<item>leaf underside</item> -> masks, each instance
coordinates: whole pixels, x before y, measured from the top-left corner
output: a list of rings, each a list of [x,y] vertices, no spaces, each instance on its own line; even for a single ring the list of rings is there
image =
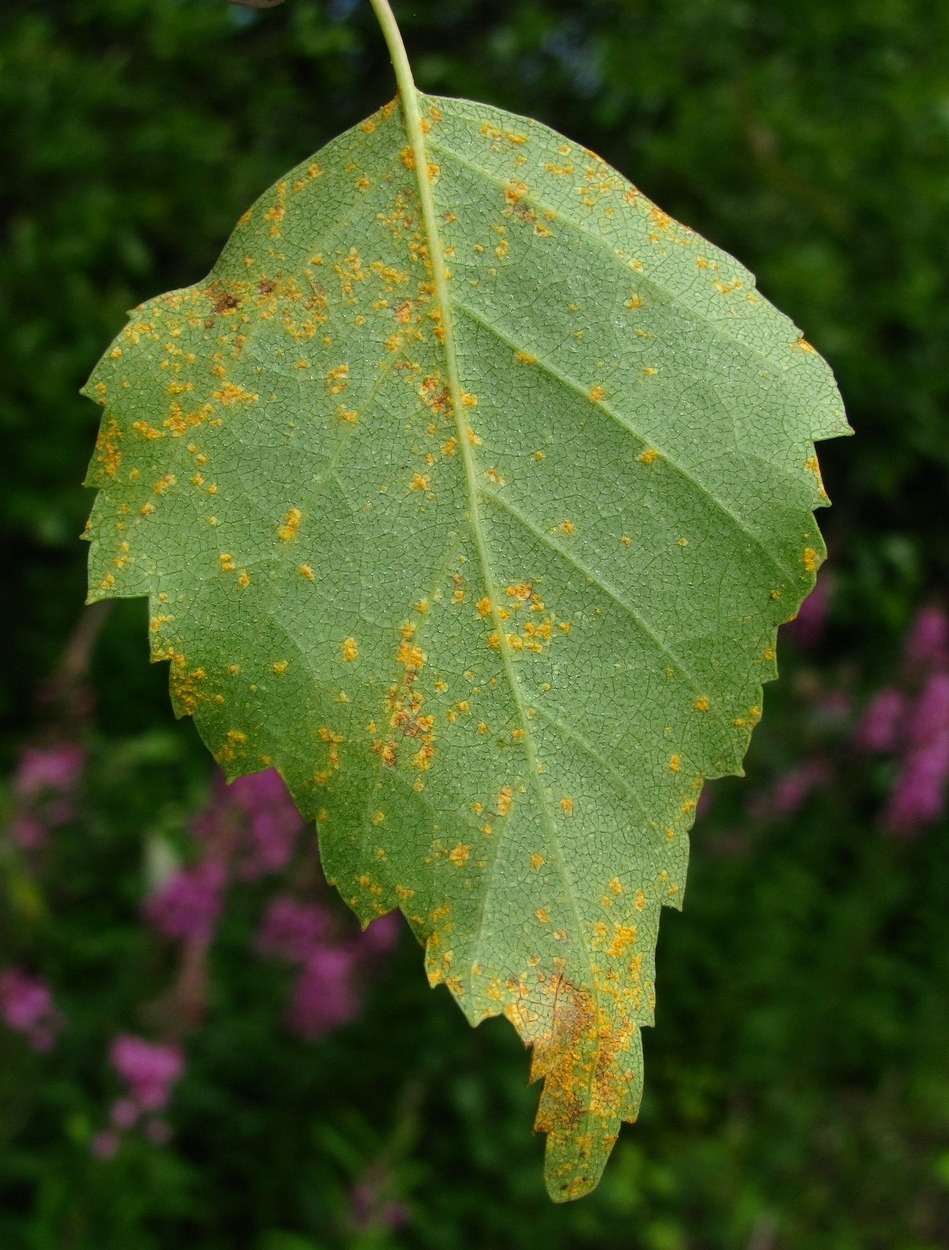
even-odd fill
[[[287,175],[246,213],[207,280],[140,305],[96,369],[85,391],[106,408],[88,482],[99,489],[89,525],[91,598],[148,595],[153,659],[169,659],[172,696],[230,777],[277,766],[303,812],[317,821],[324,869],[362,921],[400,906],[424,948],[429,981],[446,984],[472,1023],[503,1012],[532,1050],[532,1077],[545,1079],[536,1126],[548,1133],[546,1183],[557,1201],[594,1187],[622,1121],[635,1119],[642,1089],[641,1027],[654,1021],[654,952],[661,906],[682,904],[689,832],[703,779],[737,772],[760,711],[761,683],[775,676],[775,633],[810,590],[824,550],[811,511],[825,503],[812,441],[848,432],[830,370],[735,260],[669,218],[599,158],[538,123],[467,101],[419,97],[426,169],[420,171],[401,108],[391,104]]]

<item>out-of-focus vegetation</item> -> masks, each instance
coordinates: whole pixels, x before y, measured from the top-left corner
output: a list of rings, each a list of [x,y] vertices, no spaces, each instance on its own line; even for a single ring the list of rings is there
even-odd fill
[[[392,74],[367,4],[297,0],[261,13],[210,0],[8,0],[0,17],[0,95],[4,245],[0,259],[3,582],[7,604],[0,746],[7,782],[0,810],[0,1246],[26,1250],[285,1250],[600,1247],[635,1250],[934,1250],[949,1243],[949,865],[943,760],[949,747],[949,640],[946,636],[949,303],[943,241],[949,218],[949,9],[915,0],[865,0],[858,6],[742,0],[420,1],[396,6],[422,89],[476,97],[540,118],[599,151],[670,212],[738,255],[835,367],[857,438],[821,450],[834,509],[821,517],[832,558],[803,618],[782,641],[783,683],[769,690],[744,781],[716,783],[696,830],[686,914],[666,917],[660,942],[658,1029],[647,1037],[647,1092],[640,1124],[625,1131],[599,1191],[579,1204],[554,1209],[543,1195],[526,1056],[503,1021],[470,1031],[445,994],[428,991],[411,938],[363,937],[320,885],[311,834],[261,818],[257,798],[221,797],[189,723],[172,724],[162,668],[147,668],[144,603],[84,617],[84,550],[76,539],[91,500],[79,486],[99,415],[77,390],[132,305],[206,273],[240,212],[281,173],[393,94]]]

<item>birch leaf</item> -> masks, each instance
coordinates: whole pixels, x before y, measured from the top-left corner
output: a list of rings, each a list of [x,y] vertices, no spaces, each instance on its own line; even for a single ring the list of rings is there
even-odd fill
[[[148,595],[153,659],[168,661],[175,710],[190,716],[229,777],[277,766],[303,812],[317,822],[325,872],[363,921],[400,906],[423,946],[429,981],[446,985],[472,1023],[503,1013],[532,1050],[532,1075],[545,1081],[536,1124],[548,1134],[546,1183],[557,1201],[595,1186],[621,1121],[635,1119],[642,1087],[641,1028],[654,1020],[654,953],[661,907],[682,905],[689,830],[704,779],[738,771],[775,665],[775,628],[795,613],[825,553],[811,511],[825,502],[812,442],[848,431],[829,369],[739,263],[669,217],[594,154],[537,123],[468,101],[419,97],[423,123],[414,131],[391,104],[281,179],[245,214],[208,279],[140,305],[94,372],[86,391],[106,408],[88,482],[99,489],[91,520],[91,598]]]

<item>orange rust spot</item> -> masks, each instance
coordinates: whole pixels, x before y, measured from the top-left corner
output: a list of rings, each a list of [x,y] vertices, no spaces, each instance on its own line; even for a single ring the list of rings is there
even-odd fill
[[[310,581],[314,581],[314,573],[312,567],[307,564],[303,564],[298,567],[298,573]]]
[[[407,170],[415,170],[415,158],[414,153],[411,147],[405,147],[400,152],[400,161]]]
[[[538,358],[533,354],[525,350],[519,350],[516,354],[515,358],[519,363],[528,364],[535,364]]]
[[[614,929],[611,943],[607,950],[608,955],[615,957],[622,955],[636,942],[637,930],[636,926],[624,926],[616,925]]]
[[[286,671],[288,667],[288,661],[284,660],[273,662],[272,668],[275,673],[279,675]]]
[[[463,866],[469,858],[470,854],[470,847],[465,844],[460,843],[452,849],[447,858],[457,867]]]
[[[670,758],[668,767],[671,772],[678,773],[681,767],[681,756],[677,754],[673,754]]]
[[[810,547],[805,547],[802,557],[804,566],[808,572],[813,572],[818,568],[820,561],[816,550]]]
[[[590,388],[588,393],[591,401],[595,403],[602,402],[606,397],[606,390],[601,386],[595,385]]]
[[[573,801],[570,797],[564,796],[560,801],[560,808],[567,814],[572,814],[574,807]]]
[[[694,703],[694,709],[703,712],[708,711],[710,704],[708,698],[704,696],[700,696]]]
[[[278,530],[278,536],[281,541],[288,542],[294,537],[301,521],[302,517],[302,513],[300,509],[296,507],[292,507],[288,512],[284,521]]]
[[[429,480],[428,475],[417,473],[413,475],[410,484],[410,489],[414,491],[427,491],[429,488]]]
[[[349,366],[346,362],[341,364],[332,369],[327,372],[325,380],[325,385],[330,394],[337,395],[343,392],[346,388],[349,371]]]
[[[545,862],[544,857],[538,853],[534,852],[530,858],[531,866],[534,870],[538,870]]]
[[[358,648],[355,640],[351,637],[347,637],[342,644],[342,656],[344,662],[350,662],[356,659],[358,652]]]
[[[637,457],[637,461],[645,465],[651,465],[658,457],[658,452],[653,449],[647,449]]]
[[[247,391],[239,385],[232,383],[228,383],[219,390],[212,393],[214,398],[226,406],[236,402],[255,402],[260,398],[257,394]]]
[[[408,668],[417,670],[423,668],[425,661],[425,656],[421,649],[416,646],[410,646],[407,641],[403,641],[398,648],[397,659],[400,664]]]

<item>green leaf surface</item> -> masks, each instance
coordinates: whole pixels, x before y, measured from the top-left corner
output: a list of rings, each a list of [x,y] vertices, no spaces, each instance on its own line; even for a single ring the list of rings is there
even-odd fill
[[[661,906],[681,906],[690,829],[703,779],[739,771],[766,681],[775,675],[775,633],[810,589],[824,550],[811,511],[825,503],[812,441],[848,431],[830,370],[735,260],[672,220],[595,155],[539,124],[477,103],[419,96],[420,128],[391,104],[287,175],[246,213],[207,280],[141,305],[95,371],[86,392],[106,407],[88,483],[99,488],[91,520],[91,597],[149,595],[153,659],[169,659],[175,710],[191,717],[229,777],[277,766],[303,812],[317,820],[324,868],[363,922],[399,905],[424,948],[429,981],[446,984],[472,1023],[503,1012],[532,1050],[532,1075],[545,1081],[536,1125],[547,1133],[547,1184],[554,1199],[574,1197],[595,1186],[621,1121],[635,1119],[642,1088],[641,1027],[653,1023],[654,952]]]

